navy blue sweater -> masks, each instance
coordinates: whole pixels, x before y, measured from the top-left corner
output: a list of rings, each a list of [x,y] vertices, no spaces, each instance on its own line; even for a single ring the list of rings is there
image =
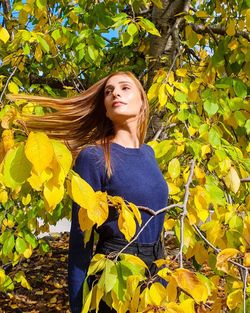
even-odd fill
[[[101,146],[91,146],[86,148],[79,154],[74,168],[77,173],[92,186],[95,191],[105,191],[112,196],[117,195],[139,206],[145,206],[157,211],[167,205],[168,191],[167,185],[156,162],[153,150],[150,146],[144,144],[139,148],[127,148],[115,143],[111,143],[111,164],[113,173],[110,179],[107,179],[103,150]],[[82,308],[82,287],[92,255],[93,247],[93,237],[85,247],[83,245],[83,234],[79,226],[78,215],[79,206],[74,203],[72,210],[72,221],[70,233],[68,273],[70,308],[73,313],[80,313]],[[140,235],[137,242],[144,243],[156,242],[159,238],[163,227],[164,214],[159,214],[151,221]],[[97,229],[101,239],[118,238],[124,239],[123,234],[118,229],[117,214],[111,210],[107,221]],[[142,220],[142,226],[151,217],[148,213],[141,212]]]

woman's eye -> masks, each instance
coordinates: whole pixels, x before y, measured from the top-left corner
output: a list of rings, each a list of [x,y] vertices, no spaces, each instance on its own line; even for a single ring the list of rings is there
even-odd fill
[[[105,95],[110,95],[111,94],[111,90],[106,90],[105,93]]]
[[[121,89],[126,90],[131,89],[127,86],[125,86]]]

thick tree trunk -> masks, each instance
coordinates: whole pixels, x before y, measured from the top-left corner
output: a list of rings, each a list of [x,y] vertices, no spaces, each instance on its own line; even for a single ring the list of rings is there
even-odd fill
[[[163,0],[163,9],[159,9],[155,5],[152,12],[152,21],[160,32],[161,33],[161,37],[151,35],[150,46],[150,52],[151,60],[149,66],[147,88],[151,85],[156,70],[160,69],[161,63],[161,57],[165,56],[164,67],[168,69],[175,66],[176,57],[179,53],[180,49],[179,32],[181,23],[183,19],[184,14],[188,12],[191,4],[191,0]]]

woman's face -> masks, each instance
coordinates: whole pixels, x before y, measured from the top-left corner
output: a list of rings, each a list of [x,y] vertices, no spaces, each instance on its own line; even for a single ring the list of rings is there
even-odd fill
[[[140,92],[134,80],[125,74],[121,74],[110,77],[106,84],[104,91],[104,103],[106,110],[106,116],[114,123],[122,123],[132,118],[136,120],[139,116],[141,108],[143,104]]]

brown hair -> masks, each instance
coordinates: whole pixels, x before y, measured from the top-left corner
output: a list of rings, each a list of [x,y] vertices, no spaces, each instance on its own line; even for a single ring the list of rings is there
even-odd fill
[[[43,116],[32,115],[32,116],[23,115],[25,123],[25,127],[30,130],[45,131],[49,137],[64,140],[71,151],[74,157],[87,145],[100,143],[104,150],[105,163],[108,176],[112,174],[110,156],[110,140],[114,134],[113,125],[111,121],[106,115],[106,110],[104,104],[104,88],[109,78],[116,75],[126,75],[134,81],[141,95],[143,105],[142,106],[138,123],[138,137],[140,145],[144,142],[148,121],[149,109],[146,94],[139,80],[130,72],[119,71],[111,74],[97,82],[79,95],[67,98],[58,99],[49,97],[26,95],[7,95],[10,100],[24,99],[34,102],[46,107],[52,108],[56,112],[48,113]]]

